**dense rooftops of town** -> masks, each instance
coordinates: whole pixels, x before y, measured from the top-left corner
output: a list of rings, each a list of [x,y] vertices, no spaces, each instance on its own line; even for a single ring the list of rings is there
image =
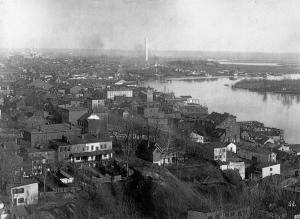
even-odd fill
[[[104,69],[105,74],[99,75],[95,69],[95,65],[91,66],[91,71],[83,71],[90,65],[83,61],[77,65],[75,61],[52,60],[59,65],[66,63],[74,63],[74,69],[64,69],[56,75],[50,75],[51,71],[38,73],[41,79],[37,79],[35,71],[28,70],[33,74],[24,73],[29,80],[20,80],[20,86],[28,85],[21,93],[24,98],[34,92],[41,98],[39,107],[34,104],[27,106],[25,111],[45,110],[54,119],[43,119],[43,115],[33,116],[27,120],[30,124],[24,131],[24,136],[31,145],[13,142],[16,147],[10,147],[14,152],[18,151],[20,146],[27,147],[26,153],[33,158],[24,161],[27,168],[31,168],[31,160],[38,161],[42,159],[55,160],[55,165],[65,162],[69,164],[73,162],[96,172],[95,166],[104,166],[107,159],[114,158],[115,145],[111,150],[113,143],[108,135],[110,131],[120,147],[120,155],[113,161],[124,159],[124,145],[136,147],[135,143],[139,143],[136,152],[149,155],[149,162],[154,163],[153,156],[157,155],[156,165],[172,165],[181,171],[190,155],[197,157],[197,162],[206,162],[203,169],[208,172],[205,165],[212,164],[216,167],[213,173],[196,179],[205,178],[199,183],[206,185],[214,184],[226,186],[227,180],[217,175],[226,175],[219,172],[222,165],[240,165],[245,167],[245,162],[249,166],[254,164],[258,168],[275,164],[268,161],[270,156],[285,152],[275,150],[280,144],[273,148],[273,143],[266,143],[272,134],[281,134],[276,131],[280,129],[264,127],[262,123],[255,121],[248,121],[236,123],[236,117],[227,113],[220,113],[214,112],[208,115],[208,107],[201,105],[199,100],[193,100],[191,95],[177,97],[172,93],[158,92],[151,88],[134,87],[138,77],[134,75],[127,78],[128,74],[118,70],[119,63],[114,63],[114,67],[107,65]],[[254,143],[246,142],[240,142],[240,126],[246,130],[250,127],[249,135],[255,134]],[[125,127],[119,122],[130,122],[129,118],[138,118],[143,120],[138,128]],[[59,119],[64,115],[72,115],[76,115],[72,120],[73,126],[68,123],[58,124],[35,124],[40,122],[55,123],[65,121],[70,121]],[[180,130],[177,126],[180,120],[191,126]],[[110,125],[108,115],[116,120],[116,124]],[[229,142],[236,147],[234,152],[229,150]],[[224,159],[216,156],[215,152],[224,153]],[[191,131],[195,132],[194,139],[189,139]],[[300,146],[289,146],[296,152]],[[179,153],[186,155],[181,163]],[[51,178],[50,173],[46,172],[45,178]],[[88,112],[72,112],[70,111],[88,110]],[[230,117],[229,126],[225,121]],[[223,124],[212,128],[213,124]],[[194,148],[201,149],[198,155],[197,152]],[[99,80],[100,76],[109,79]],[[62,182],[60,187],[67,187]],[[37,145],[41,145],[40,148],[33,148]],[[98,111],[92,108],[96,105]],[[6,146],[3,141],[2,149]],[[238,153],[240,150],[245,156]],[[87,133],[100,133],[98,134],[85,134]],[[43,182],[43,176],[39,176]],[[81,186],[87,186],[83,182]],[[194,160],[189,162],[194,164]],[[48,60],[44,62],[53,62]],[[171,133],[175,135],[170,137]]]
[[[32,132],[61,132],[69,130],[81,130],[81,129],[77,127],[70,124],[64,123],[60,124],[51,124],[41,125],[37,127],[29,127],[25,129],[25,131]]]
[[[36,80],[35,80],[28,84],[26,85],[29,87],[42,88],[40,89],[48,90],[54,86],[50,84],[42,81],[38,79]]]

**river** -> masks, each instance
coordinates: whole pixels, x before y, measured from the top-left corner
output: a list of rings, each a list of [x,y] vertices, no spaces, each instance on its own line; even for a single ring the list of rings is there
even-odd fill
[[[300,97],[296,96],[275,94],[271,93],[263,94],[240,89],[232,89],[231,85],[236,82],[223,77],[208,80],[201,78],[193,78],[171,79],[165,82],[158,80],[152,80],[144,82],[145,86],[149,86],[159,91],[174,92],[176,96],[186,95],[190,95],[195,99],[199,99],[201,104],[206,105],[210,112],[227,112],[237,116],[237,121],[254,120],[262,122],[267,126],[279,128],[285,130],[285,140],[289,143],[300,143]]]

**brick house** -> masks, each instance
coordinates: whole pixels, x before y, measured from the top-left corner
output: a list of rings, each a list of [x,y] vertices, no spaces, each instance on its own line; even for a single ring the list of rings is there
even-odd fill
[[[98,136],[87,134],[88,135],[74,136],[64,136],[60,139],[54,139],[50,141],[50,147],[51,147],[57,150],[57,158],[58,162],[66,162],[79,163],[86,162],[90,163],[105,162],[113,158],[112,143],[111,139],[107,136]]]
[[[62,138],[62,136],[76,135],[80,135],[81,133],[81,128],[76,127],[69,124],[63,124],[65,123],[61,124],[53,124],[43,125],[36,128],[28,128],[23,131],[23,139],[28,142],[30,142],[30,145],[33,147],[37,145],[47,145],[49,140]]]

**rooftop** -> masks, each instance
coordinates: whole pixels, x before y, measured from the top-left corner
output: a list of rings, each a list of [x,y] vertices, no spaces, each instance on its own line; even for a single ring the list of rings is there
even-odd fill
[[[86,107],[74,105],[68,104],[62,104],[64,105],[60,105],[57,107],[71,111],[85,111],[85,110],[87,111],[88,109]]]
[[[58,146],[64,146],[71,145],[84,144],[102,142],[107,142],[111,141],[110,137],[107,135],[101,135],[97,136],[89,134],[85,134],[87,135],[77,136],[78,135],[69,136],[63,136],[63,138],[62,139],[58,139],[52,140],[50,141]]]
[[[267,163],[260,163],[255,166],[260,169],[267,167],[273,166],[276,165],[281,165],[278,163],[274,162],[271,162]]]
[[[222,142],[209,142],[207,143],[199,144],[199,147],[203,147],[215,149],[213,148],[223,148],[227,146],[227,144]]]
[[[47,147],[43,147],[45,148],[26,148],[27,152],[30,153],[41,152],[45,152],[54,151],[54,150]]]
[[[28,185],[36,183],[37,183],[39,182],[35,179],[27,178],[29,179],[23,178],[21,182],[20,183],[16,183],[11,185],[11,188],[19,187],[21,186]]]
[[[226,120],[229,117],[234,115],[231,115],[227,113],[225,113],[221,114],[216,112],[213,112],[207,116],[208,121],[209,120],[212,120],[214,123],[218,125],[219,124]]]
[[[69,124],[64,123],[60,124],[52,124],[42,125],[36,128],[29,128],[24,131],[33,132],[57,132],[71,130],[81,130],[81,128],[74,126],[73,126]]]
[[[271,153],[271,150],[270,150],[266,148],[256,146],[252,144],[238,144],[238,147],[244,150],[247,150],[253,152],[259,153],[263,153],[267,154]]]

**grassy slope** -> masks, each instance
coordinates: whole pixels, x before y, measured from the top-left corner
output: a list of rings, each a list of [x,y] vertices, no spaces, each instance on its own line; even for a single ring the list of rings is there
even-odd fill
[[[214,165],[208,162],[193,168],[182,169],[176,172],[172,171],[173,173],[165,168],[148,163],[139,161],[135,163],[135,173],[127,181],[118,183],[99,185],[96,191],[77,193],[74,198],[66,199],[65,203],[59,206],[53,207],[44,203],[39,208],[38,212],[43,214],[43,218],[72,218],[99,218],[99,216],[108,214],[113,215],[117,218],[184,218],[188,209],[192,208],[203,209],[216,208],[229,201],[233,202],[237,200],[236,193],[238,189],[239,179],[233,183],[235,177],[225,175]],[[183,180],[176,176],[179,171],[184,171],[186,176],[199,176],[198,179],[210,176],[217,178],[224,182],[222,185],[214,186],[204,186],[189,180]],[[229,197],[228,201],[225,197]]]

